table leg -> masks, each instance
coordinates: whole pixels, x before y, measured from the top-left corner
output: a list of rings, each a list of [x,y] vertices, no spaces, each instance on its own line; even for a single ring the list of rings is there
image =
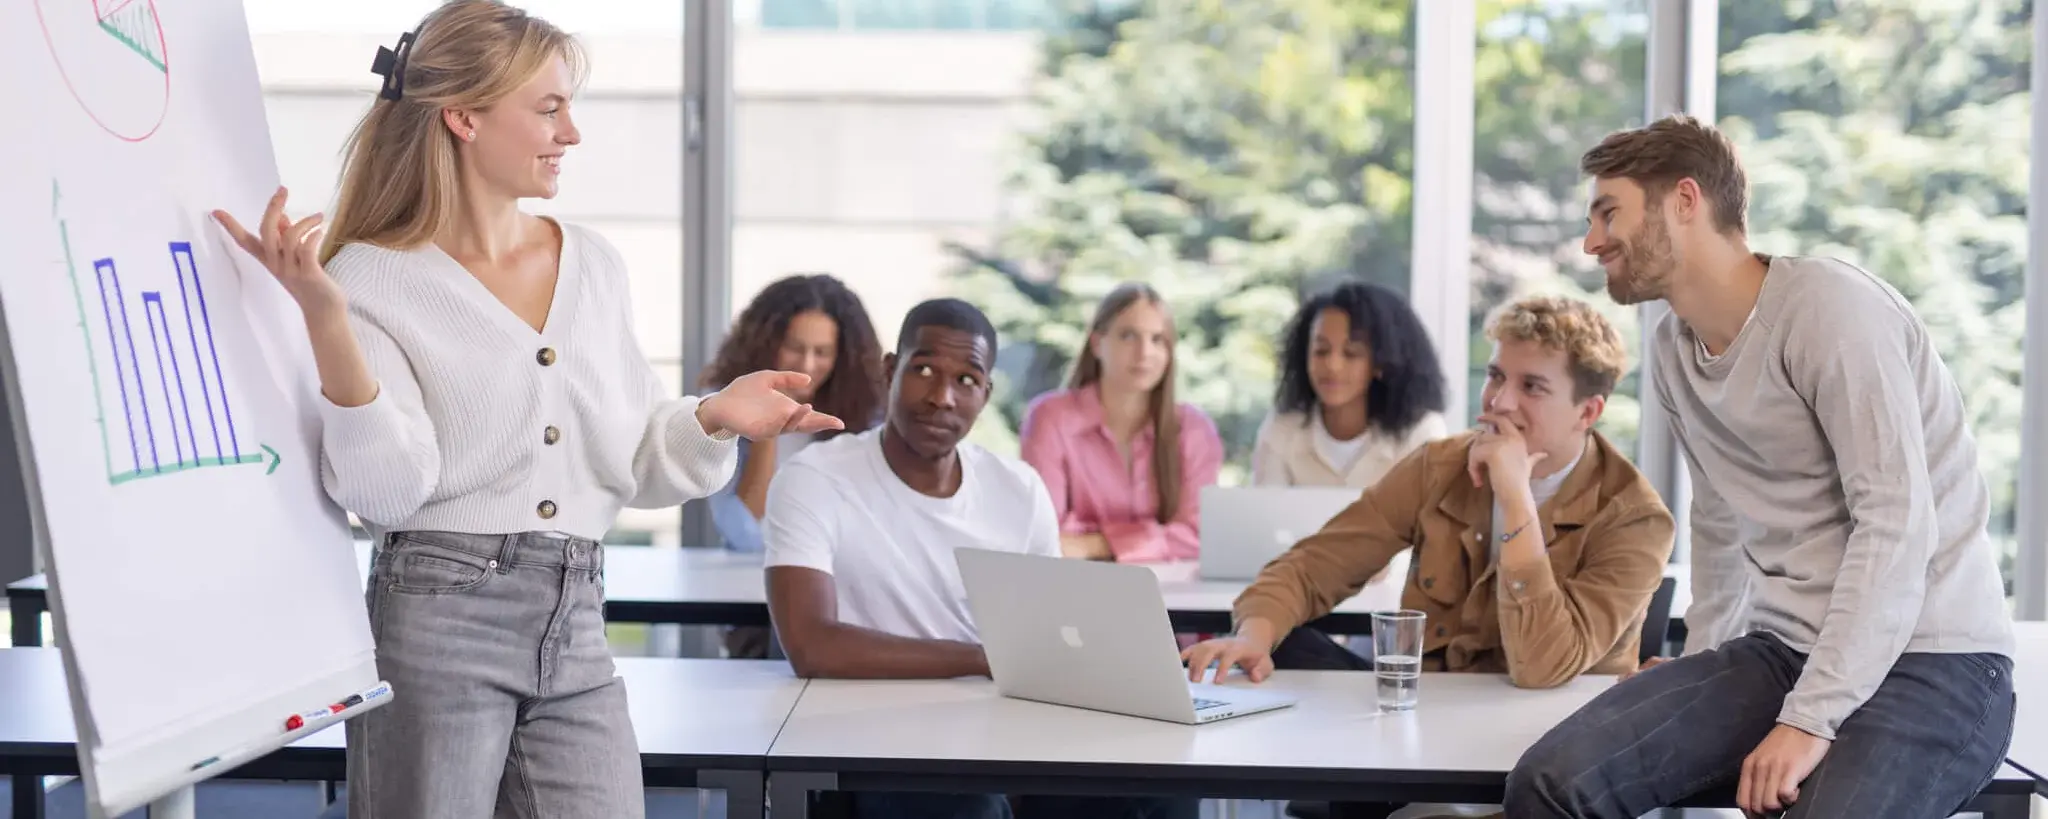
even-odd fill
[[[9,597],[9,606],[11,621],[11,635],[12,645],[16,647],[31,647],[43,645],[41,623],[41,619],[45,606],[41,600],[32,600],[22,597]]]
[[[837,776],[831,773],[811,772],[777,772],[768,775],[768,794],[770,819],[808,819],[809,799],[812,792],[837,790]]]
[[[760,771],[726,770],[704,770],[698,772],[697,778],[700,788],[723,790],[727,799],[727,819],[763,819],[766,815],[764,774]]]
[[[43,785],[41,776],[17,775],[12,778],[13,819],[43,819],[44,815]]]

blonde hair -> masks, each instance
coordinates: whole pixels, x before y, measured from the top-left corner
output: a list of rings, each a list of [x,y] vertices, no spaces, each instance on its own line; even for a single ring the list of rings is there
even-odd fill
[[[487,109],[530,81],[558,57],[564,61],[580,85],[586,60],[575,38],[543,20],[496,0],[449,0],[424,17],[409,52],[401,51],[393,79],[403,91],[398,99],[377,98],[349,136],[344,152],[339,191],[319,257],[324,264],[343,246],[355,241],[401,249],[414,248],[430,240],[455,218],[459,193],[455,134],[442,123],[445,108]]]
[[[1566,296],[1527,296],[1503,306],[1489,319],[1485,335],[1496,344],[1506,341],[1534,342],[1566,354],[1574,384],[1574,400],[1582,400],[1597,395],[1604,398],[1610,394],[1628,367],[1626,350],[1620,335],[1605,318],[1587,303]]]
[[[1152,391],[1150,406],[1154,435],[1152,461],[1157,507],[1156,520],[1163,524],[1176,519],[1182,490],[1181,480],[1182,469],[1180,439],[1181,428],[1175,388],[1177,362],[1170,311],[1167,315],[1168,363],[1160,382]],[[1087,340],[1079,354],[1069,380],[1069,389],[1085,388],[1099,382],[1103,365],[1094,350],[1094,343],[1124,310],[1141,301],[1165,310],[1165,302],[1155,289],[1141,282],[1126,282],[1113,289],[1099,304],[1090,326]]]

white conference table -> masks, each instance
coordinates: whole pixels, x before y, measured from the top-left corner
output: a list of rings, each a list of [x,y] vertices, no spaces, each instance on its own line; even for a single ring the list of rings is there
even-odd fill
[[[1417,711],[1379,714],[1371,674],[1339,671],[1282,671],[1263,685],[1295,694],[1300,702],[1290,708],[1194,727],[999,697],[990,681],[869,682],[813,680],[771,749],[767,765],[772,819],[805,819],[811,791],[928,790],[955,792],[1150,795],[1215,798],[1347,800],[1389,802],[1498,803],[1507,775],[1527,746],[1614,682],[1613,677],[1587,676],[1551,690],[1514,689],[1502,675],[1424,674]],[[2022,771],[2005,766],[1972,806],[1991,819],[2025,819],[2035,783]],[[1699,807],[1715,807],[1711,794]]]
[[[640,752],[643,778],[648,787],[717,789],[726,791],[730,816],[759,818],[764,810],[764,758],[807,685],[783,662],[771,661],[620,658],[615,663],[629,691],[629,708]],[[41,776],[78,774],[74,729],[61,655],[55,648],[0,649],[0,774],[14,777],[14,819],[35,819],[42,815]],[[344,729],[335,725],[227,773],[231,778],[336,781],[345,780]]]
[[[988,680],[904,681],[801,681],[779,662],[621,658],[617,664],[631,691],[629,700],[648,786],[724,788],[734,817],[761,816],[765,783],[777,819],[803,817],[811,790],[922,789],[956,792],[1175,795],[1219,798],[1495,802],[1513,762],[1543,732],[1614,682],[1612,677],[1586,676],[1551,690],[1518,690],[1496,675],[1425,674],[1417,711],[1390,716],[1376,712],[1373,676],[1358,672],[1279,672],[1264,685],[1293,692],[1301,700],[1290,708],[1197,727],[1002,698]],[[0,649],[0,775],[16,776],[16,818],[34,819],[40,807],[36,776],[77,773],[73,731],[59,654],[49,649]],[[2019,768],[2048,769],[2048,709],[2030,706],[2048,676],[2048,624],[2021,623],[2017,672],[2022,704],[2008,760],[1972,807],[1993,819],[2025,819],[2031,793],[2048,794],[2048,785]],[[235,777],[318,780],[343,779],[341,730],[330,729],[232,772]]]
[[[606,618],[614,622],[736,626],[768,626],[761,555],[706,548],[668,549],[611,545],[606,550]],[[1199,565],[1192,561],[1154,565],[1168,612],[1177,629],[1186,632],[1223,632],[1231,628],[1230,617],[1233,602],[1249,581],[1206,580],[1199,577]],[[1314,625],[1335,634],[1369,634],[1371,612],[1400,609],[1401,587],[1407,574],[1409,555],[1403,552],[1380,581],[1370,584]],[[37,575],[6,586],[16,646],[42,646],[41,615],[47,608],[45,575]],[[1678,581],[1671,613],[1674,620],[1682,618],[1690,599],[1686,567],[1672,564],[1665,573]],[[371,549],[367,542],[355,544],[360,575],[367,578]]]

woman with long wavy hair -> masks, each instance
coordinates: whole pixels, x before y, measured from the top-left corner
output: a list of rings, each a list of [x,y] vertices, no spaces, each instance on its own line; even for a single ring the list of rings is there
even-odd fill
[[[1100,302],[1066,388],[1033,399],[1020,431],[1022,457],[1041,473],[1062,520],[1062,550],[1070,557],[1136,562],[1191,560],[1199,555],[1199,490],[1217,480],[1224,448],[1214,422],[1198,408],[1176,400],[1175,327],[1166,303],[1151,286],[1133,282],[1115,288]]]
[[[825,274],[787,276],[764,287],[739,315],[700,381],[703,388],[722,389],[747,373],[765,369],[805,373],[810,383],[788,392],[792,398],[845,421],[845,432],[860,433],[880,422],[886,389],[880,342],[861,299],[838,278]],[[799,431],[741,444],[735,477],[708,500],[713,523],[725,548],[736,552],[761,553],[764,549],[760,522],[765,510],[768,489],[779,468],[816,439],[838,431],[816,435]],[[724,642],[731,658],[777,657],[772,628],[738,627],[727,630]]]
[[[582,140],[570,114],[583,58],[575,41],[547,22],[492,0],[451,0],[376,56],[383,87],[348,142],[331,231],[320,215],[291,220],[280,188],[252,232],[221,211],[214,215],[298,303],[309,335],[321,384],[321,463],[325,490],[377,537],[366,599],[379,670],[398,694],[390,704],[346,723],[350,816],[474,819],[496,815],[612,819],[644,815],[641,768],[625,692],[607,647],[602,611],[603,536],[623,506],[658,508],[709,495],[732,475],[736,436],[756,440],[841,426],[788,396],[808,383],[796,372],[747,373],[711,397],[667,397],[631,330],[626,270],[615,248],[588,228],[522,212],[518,200],[554,196],[564,154]]]

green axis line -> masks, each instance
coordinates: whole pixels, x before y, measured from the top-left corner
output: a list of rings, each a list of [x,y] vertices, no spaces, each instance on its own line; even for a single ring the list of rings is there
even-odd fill
[[[207,467],[262,463],[267,459],[265,455],[252,454],[223,459],[219,458],[205,458],[164,465],[159,469],[140,470],[111,475],[110,482],[116,485],[132,481],[161,476]]]
[[[112,482],[118,484],[112,464],[110,440],[100,378],[97,372],[97,357],[94,351],[81,290],[77,275],[75,262],[68,237],[68,226],[60,215],[61,189],[59,183],[52,179],[53,199],[52,214],[63,242],[67,271],[71,284],[78,316],[78,327],[85,343],[89,373],[91,377],[97,414],[96,423],[100,429],[105,468],[106,473]]]

